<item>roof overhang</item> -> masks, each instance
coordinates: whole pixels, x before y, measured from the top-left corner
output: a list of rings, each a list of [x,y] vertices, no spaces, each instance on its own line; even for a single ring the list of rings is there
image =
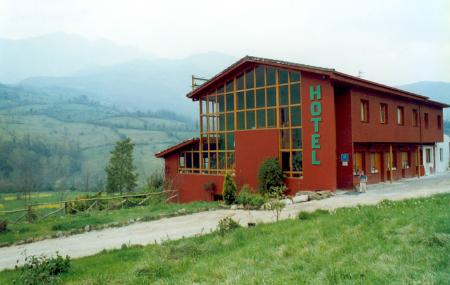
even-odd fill
[[[166,157],[171,154],[181,149],[194,144],[199,143],[199,138],[192,138],[170,147],[155,154],[156,157],[158,158],[162,158]]]

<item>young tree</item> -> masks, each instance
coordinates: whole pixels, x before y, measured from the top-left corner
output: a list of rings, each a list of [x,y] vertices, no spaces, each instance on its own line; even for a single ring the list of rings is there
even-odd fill
[[[236,202],[236,195],[237,190],[236,185],[232,177],[229,173],[226,173],[224,179],[222,192],[224,201],[228,205],[230,205]]]
[[[120,192],[121,195],[123,191],[132,191],[137,185],[137,174],[134,172],[136,168],[133,164],[133,155],[134,145],[129,137],[125,139],[117,142],[115,148],[111,153],[109,163],[105,169],[107,175],[106,190],[109,192]]]
[[[276,158],[269,158],[262,163],[259,169],[258,175],[259,183],[259,188],[261,193],[267,195],[271,195],[273,187],[280,187],[284,185],[282,171],[280,166]]]

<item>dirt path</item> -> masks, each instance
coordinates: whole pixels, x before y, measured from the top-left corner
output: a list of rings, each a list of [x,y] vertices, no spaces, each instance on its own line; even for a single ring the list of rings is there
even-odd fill
[[[225,217],[230,216],[244,224],[250,220],[258,222],[272,222],[276,219],[271,211],[253,211],[233,210],[215,210],[189,215],[163,219],[155,221],[138,223],[119,228],[110,228],[61,238],[45,240],[23,245],[0,248],[0,270],[15,267],[17,259],[21,265],[25,256],[45,254],[50,255],[57,251],[63,255],[68,255],[75,258],[96,254],[104,249],[120,248],[121,244],[146,244],[188,237],[208,233],[215,229],[219,220]],[[293,218],[301,211],[313,211],[317,209],[331,210],[342,207],[349,207],[359,205],[368,205],[375,204],[385,199],[394,200],[428,196],[439,193],[450,192],[450,172],[430,177],[404,180],[390,184],[379,184],[368,187],[368,192],[363,194],[357,194],[340,191],[331,198],[292,205],[285,208],[281,215],[281,219]]]

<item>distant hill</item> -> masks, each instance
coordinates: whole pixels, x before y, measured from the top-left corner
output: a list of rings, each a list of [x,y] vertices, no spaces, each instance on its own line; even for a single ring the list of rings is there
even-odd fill
[[[155,109],[169,109],[175,112],[196,116],[198,107],[184,96],[191,88],[191,74],[206,77],[211,77],[235,61],[234,57],[218,53],[206,53],[191,56],[187,58],[175,60],[162,59],[148,60],[135,60],[125,63],[89,70],[85,70],[74,76],[56,77],[33,77],[21,81],[20,85],[36,88],[68,88],[90,94],[89,97],[104,103],[121,106],[125,108],[142,110]]]
[[[139,176],[140,183],[143,183],[150,173],[161,168],[162,162],[154,157],[154,153],[187,138],[198,135],[197,124],[188,118],[168,111],[138,112],[126,112],[117,108],[108,107],[90,99],[82,93],[69,89],[57,89],[37,90],[29,87],[5,85],[0,85],[0,140],[13,140],[25,137],[37,138],[50,144],[75,145],[81,152],[81,169],[64,178],[77,184],[87,175],[92,178],[102,178],[109,154],[117,140],[130,137],[136,145],[135,152],[135,160]],[[0,166],[0,187],[2,178]]]
[[[14,40],[12,39],[0,39],[0,82],[7,83],[15,83],[26,78],[34,76],[63,76],[72,74],[84,69],[94,68],[94,67],[121,63],[140,58],[152,58],[152,56],[144,53],[132,47],[121,46],[107,40],[103,39],[90,40],[80,36],[72,34],[60,33],[53,33],[37,37]]]
[[[433,100],[445,103],[450,104],[450,82],[423,81],[417,82],[400,86],[398,88],[411,92],[426,96]],[[444,110],[444,116],[445,120],[450,121],[450,109],[448,108]]]

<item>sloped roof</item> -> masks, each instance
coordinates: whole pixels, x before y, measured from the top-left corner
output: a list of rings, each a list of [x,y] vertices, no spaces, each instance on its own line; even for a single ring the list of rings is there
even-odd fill
[[[154,155],[158,158],[162,158],[165,157],[174,152],[180,149],[196,143],[199,143],[199,138],[192,138],[187,140],[186,140],[179,143],[157,153]]]
[[[186,95],[189,99],[196,100],[205,95],[220,82],[227,78],[234,72],[244,68],[253,64],[262,64],[282,68],[287,68],[295,70],[309,72],[328,76],[332,81],[354,86],[357,86],[394,95],[425,102],[429,104],[445,108],[450,106],[443,103],[430,100],[428,97],[420,95],[364,79],[334,70],[336,69],[319,67],[284,61],[250,56],[246,56],[241,59],[216,75],[196,89],[193,90]]]

